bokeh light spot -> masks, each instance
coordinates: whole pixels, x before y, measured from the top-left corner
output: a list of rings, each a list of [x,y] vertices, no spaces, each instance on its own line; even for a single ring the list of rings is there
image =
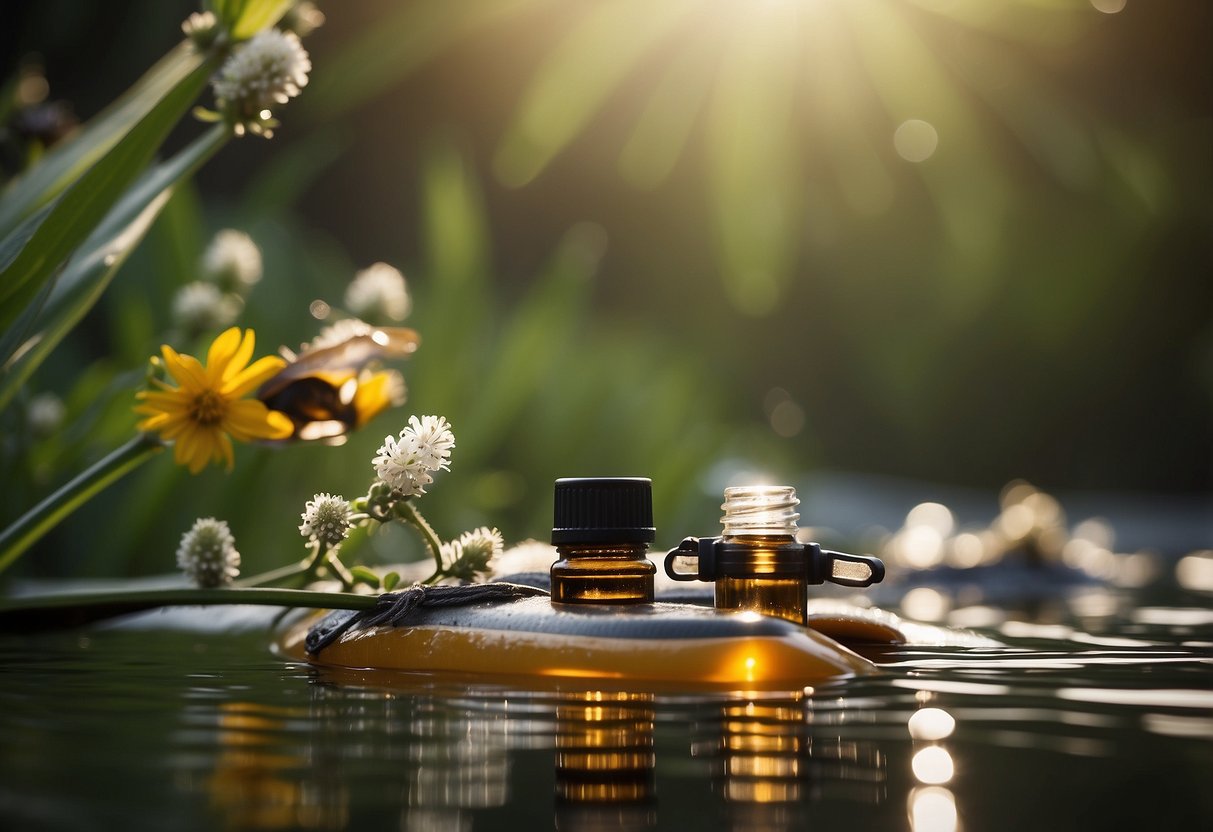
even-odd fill
[[[938,621],[943,619],[949,610],[950,604],[949,600],[939,592],[928,587],[918,587],[909,591],[902,599],[901,606],[904,613],[911,618],[924,621]]]
[[[1205,550],[1187,555],[1178,562],[1175,572],[1177,581],[1182,588],[1189,590],[1207,592],[1213,592],[1213,551]]]
[[[950,790],[940,787],[914,789],[910,802],[910,819],[913,832],[954,832],[958,827],[958,814],[954,796]]]
[[[1090,0],[1092,6],[1097,10],[1105,14],[1116,14],[1123,10],[1127,4],[1127,0]]]
[[[805,416],[803,408],[792,400],[786,400],[777,404],[773,409],[770,415],[770,423],[774,432],[781,437],[790,438],[799,434],[803,429],[805,422]]]
[[[931,707],[918,710],[908,719],[908,728],[911,738],[930,741],[943,739],[951,735],[955,727],[955,719],[946,710]]]
[[[907,161],[918,163],[929,159],[936,151],[939,139],[938,133],[933,125],[920,119],[909,119],[901,124],[894,133],[894,145],[898,154]]]
[[[938,746],[932,746],[921,749],[912,757],[911,765],[914,775],[920,782],[931,785],[939,785],[949,782],[954,774],[954,764],[951,756],[945,748]]]

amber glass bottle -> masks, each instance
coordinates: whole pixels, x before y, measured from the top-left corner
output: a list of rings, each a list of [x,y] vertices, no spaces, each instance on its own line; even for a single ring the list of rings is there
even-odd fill
[[[655,566],[646,556],[648,546],[655,538],[652,511],[651,481],[644,478],[564,478],[556,480],[552,539],[559,557],[550,569],[552,601],[562,603],[609,604],[653,602]]]
[[[807,586],[804,576],[804,550],[796,539],[799,501],[792,487],[780,486],[728,487],[724,493],[721,543],[746,547],[746,573],[721,575],[715,581],[715,605],[718,609],[747,610],[784,618],[802,624],[806,622]]]

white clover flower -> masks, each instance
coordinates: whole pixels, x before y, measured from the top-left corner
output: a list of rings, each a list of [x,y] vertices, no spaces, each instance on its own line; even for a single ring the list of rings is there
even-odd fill
[[[214,40],[218,33],[218,21],[216,15],[210,11],[192,13],[181,25],[182,32],[192,41],[200,47],[209,46]]]
[[[431,470],[449,470],[449,459],[455,442],[451,426],[444,417],[430,415],[424,416],[419,420],[415,415],[409,417],[409,426],[401,433],[410,432],[417,438],[418,452],[424,465]]]
[[[192,528],[183,535],[176,554],[178,566],[200,587],[211,588],[230,583],[239,573],[241,558],[235,547],[235,541],[226,522],[207,517],[197,519]]]
[[[200,281],[195,281],[179,288],[172,301],[172,317],[177,326],[189,333],[198,333],[210,330],[226,328],[235,321],[243,307],[243,302],[238,296],[223,292],[216,284]]]
[[[269,108],[298,95],[307,83],[312,64],[296,33],[270,29],[261,31],[245,43],[235,48],[212,81],[214,93],[221,109],[233,119],[237,135],[245,129],[270,136],[267,126],[272,126]]]
[[[325,493],[315,494],[313,500],[307,502],[305,510],[301,516],[303,521],[299,528],[301,535],[309,540],[318,540],[331,547],[340,544],[348,535],[351,524],[352,510],[350,504],[342,496]]]
[[[383,320],[402,321],[411,311],[411,301],[403,274],[388,263],[378,262],[357,273],[345,292],[345,308],[357,317]]]
[[[500,556],[505,545],[501,533],[495,528],[480,527],[472,531],[464,532],[458,540],[441,544],[440,548],[444,563],[448,563],[447,572],[454,577],[469,581],[474,579],[477,573],[488,573],[491,569],[490,564],[493,559]]]
[[[407,427],[400,432],[399,437],[387,436],[372,463],[375,467],[378,478],[406,497],[423,495],[426,487],[433,482],[432,472],[449,469],[450,452],[455,443],[451,427],[444,417],[426,416],[420,420],[415,416],[411,416]]]
[[[434,481],[430,471],[422,462],[415,437],[402,430],[399,441],[390,435],[386,437],[372,463],[375,467],[377,477],[397,492],[407,497],[424,495],[426,487]]]
[[[62,424],[66,411],[63,401],[55,393],[46,392],[35,396],[28,402],[26,416],[31,432],[37,436],[43,437],[52,435]]]
[[[216,284],[225,291],[242,294],[262,278],[263,268],[261,252],[256,244],[248,234],[234,229],[224,229],[215,234],[201,258],[200,269],[203,279]]]

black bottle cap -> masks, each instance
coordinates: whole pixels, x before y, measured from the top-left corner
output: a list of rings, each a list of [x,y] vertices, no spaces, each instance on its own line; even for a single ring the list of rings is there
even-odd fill
[[[555,481],[554,500],[554,518],[551,542],[555,545],[575,544],[650,543],[655,540],[652,507],[652,484],[649,478],[562,478]]]

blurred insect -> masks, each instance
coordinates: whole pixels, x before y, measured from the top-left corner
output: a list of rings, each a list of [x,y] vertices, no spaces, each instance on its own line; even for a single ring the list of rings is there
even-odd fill
[[[288,365],[261,386],[256,396],[269,408],[283,413],[293,422],[295,430],[289,440],[343,442],[347,433],[363,426],[381,412],[404,401],[403,377],[395,370],[372,369],[372,365],[382,360],[403,358],[415,353],[421,338],[413,329],[396,327],[376,327],[351,319],[327,328],[297,355],[284,347],[281,351]]]

